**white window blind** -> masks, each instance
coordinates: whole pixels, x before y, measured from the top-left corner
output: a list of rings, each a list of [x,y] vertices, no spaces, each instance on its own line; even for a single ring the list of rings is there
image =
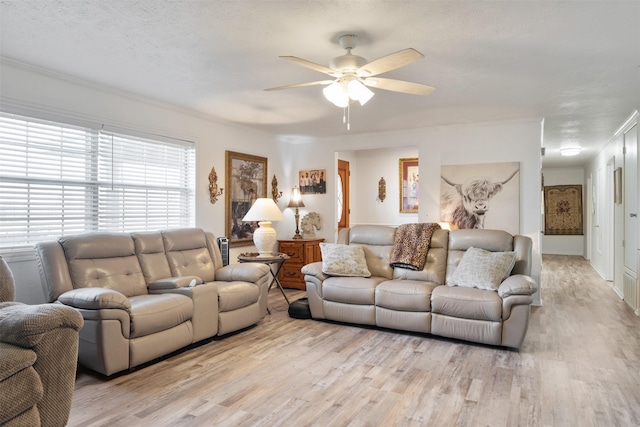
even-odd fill
[[[140,231],[194,225],[194,181],[195,157],[193,143],[150,139],[113,132],[52,122],[4,113],[0,113],[0,247],[9,248],[24,247],[43,240],[53,239],[61,235],[92,231]]]

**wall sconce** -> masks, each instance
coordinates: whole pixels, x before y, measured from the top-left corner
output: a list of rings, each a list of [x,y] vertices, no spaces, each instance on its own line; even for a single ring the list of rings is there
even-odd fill
[[[217,200],[223,193],[223,188],[218,189],[217,181],[218,177],[214,167],[213,166],[209,175],[209,184],[210,200],[212,204],[215,204]]]
[[[278,191],[278,182],[276,177],[274,173],[274,175],[272,181],[272,197],[274,202],[277,203],[280,197],[281,199],[283,192],[282,191]]]
[[[296,240],[302,239],[299,229],[299,207],[305,207],[305,206],[301,198],[301,194],[300,190],[297,186],[292,189],[290,201],[287,207],[291,208],[295,207],[295,216],[296,230],[293,239]]]
[[[383,177],[381,177],[378,183],[378,198],[382,203],[386,197],[386,182]]]

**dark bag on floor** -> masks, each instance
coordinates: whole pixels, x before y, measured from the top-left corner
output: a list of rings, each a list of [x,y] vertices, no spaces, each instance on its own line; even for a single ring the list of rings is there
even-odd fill
[[[302,298],[293,302],[289,306],[288,313],[290,317],[300,319],[312,319],[308,301],[308,298]]]

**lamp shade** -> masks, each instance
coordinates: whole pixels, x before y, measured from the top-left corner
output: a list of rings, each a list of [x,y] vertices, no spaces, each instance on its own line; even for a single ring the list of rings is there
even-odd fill
[[[259,227],[253,233],[253,237],[254,243],[259,253],[259,257],[269,257],[273,256],[275,245],[277,241],[275,230],[271,226],[271,222],[284,220],[284,216],[275,203],[272,198],[258,198],[242,220],[245,221],[258,221]]]
[[[294,187],[291,193],[291,197],[289,203],[287,207],[305,207],[305,206],[302,200],[301,195],[300,189],[298,187]]]
[[[274,201],[270,198],[258,198],[254,203],[245,216],[241,221],[280,221],[284,220],[284,216]]]

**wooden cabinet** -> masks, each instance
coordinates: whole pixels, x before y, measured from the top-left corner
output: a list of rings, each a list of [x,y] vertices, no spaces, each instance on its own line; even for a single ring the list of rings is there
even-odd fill
[[[306,290],[306,286],[304,280],[304,276],[301,272],[301,268],[305,265],[312,262],[321,261],[320,243],[325,239],[314,239],[312,240],[278,240],[279,244],[279,252],[287,254],[289,258],[284,264],[279,275],[279,280],[284,288],[293,288],[302,290]]]

